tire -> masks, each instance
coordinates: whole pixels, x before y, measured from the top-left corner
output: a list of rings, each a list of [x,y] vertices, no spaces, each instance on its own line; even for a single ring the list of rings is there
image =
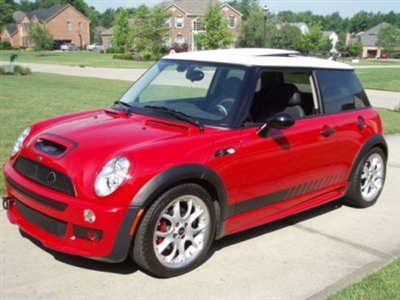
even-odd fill
[[[210,196],[205,189],[196,184],[183,184],[172,188],[159,197],[150,207],[144,216],[138,229],[135,237],[132,254],[136,264],[149,273],[158,277],[174,277],[188,272],[198,266],[203,260],[208,251],[214,237],[215,231],[215,210]]]
[[[375,204],[382,191],[384,184],[386,172],[386,156],[380,148],[375,147],[369,150],[356,167],[355,171],[351,175],[349,187],[348,191],[344,199],[344,203],[350,206],[361,208],[369,207]]]

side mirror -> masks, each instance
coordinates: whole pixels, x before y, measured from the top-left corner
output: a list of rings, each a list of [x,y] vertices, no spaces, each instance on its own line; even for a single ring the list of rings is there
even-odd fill
[[[284,112],[280,112],[275,114],[266,120],[266,123],[261,126],[257,131],[257,133],[260,137],[265,138],[269,136],[270,130],[271,128],[280,129],[286,129],[292,127],[295,123],[295,119],[289,114]]]

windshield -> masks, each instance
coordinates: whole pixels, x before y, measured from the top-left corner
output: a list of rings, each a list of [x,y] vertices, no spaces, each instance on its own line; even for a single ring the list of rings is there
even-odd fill
[[[228,127],[230,121],[235,114],[235,107],[239,107],[242,87],[247,71],[246,67],[221,64],[172,60],[160,60],[141,77],[116,103],[114,108],[121,110],[177,120],[181,122],[197,123],[206,125]]]

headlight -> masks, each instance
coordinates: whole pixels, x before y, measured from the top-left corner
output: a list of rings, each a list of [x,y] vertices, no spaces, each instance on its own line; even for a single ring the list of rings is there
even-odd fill
[[[104,167],[97,177],[94,185],[96,194],[99,196],[106,196],[110,194],[116,190],[120,185],[123,181],[127,175],[130,164],[129,160],[125,157],[122,156],[111,159]]]
[[[22,147],[24,141],[29,134],[31,130],[29,126],[28,128],[26,128],[18,138],[15,143],[11,152],[11,156],[14,156]]]

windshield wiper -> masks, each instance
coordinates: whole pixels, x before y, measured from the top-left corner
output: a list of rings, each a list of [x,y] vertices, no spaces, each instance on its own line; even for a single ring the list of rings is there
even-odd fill
[[[126,115],[130,115],[132,113],[131,108],[133,107],[129,104],[123,101],[119,100],[118,100],[114,102],[115,106],[117,104],[125,108],[124,111]]]
[[[173,116],[181,120],[185,121],[198,127],[201,132],[205,131],[204,130],[204,126],[197,120],[193,120],[191,117],[184,113],[178,110],[167,108],[169,107],[162,106],[152,105],[148,105],[143,107],[161,111],[163,111],[169,113]]]

